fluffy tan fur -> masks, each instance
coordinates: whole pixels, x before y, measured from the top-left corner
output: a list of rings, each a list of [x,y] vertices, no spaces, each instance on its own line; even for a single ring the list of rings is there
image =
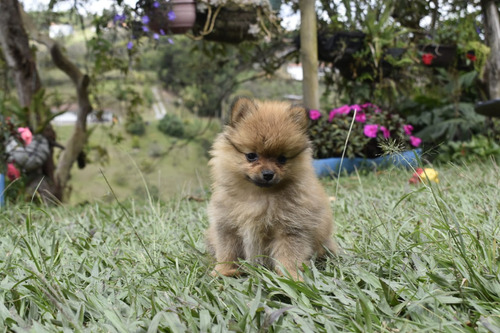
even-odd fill
[[[300,279],[297,270],[315,254],[325,255],[325,248],[334,253],[338,250],[332,236],[334,226],[328,199],[312,168],[312,154],[306,132],[308,120],[306,109],[285,102],[267,101],[257,101],[241,98],[233,104],[230,123],[216,139],[211,152],[212,158],[209,163],[213,180],[213,193],[208,210],[210,225],[207,231],[207,247],[218,261],[212,275],[220,274],[230,276],[238,274],[237,260],[242,259],[262,264],[282,274],[280,267],[284,268],[296,279]]]

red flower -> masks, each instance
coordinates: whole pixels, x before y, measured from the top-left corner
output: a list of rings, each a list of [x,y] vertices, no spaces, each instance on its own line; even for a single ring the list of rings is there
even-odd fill
[[[435,57],[433,54],[429,53],[426,53],[422,55],[422,62],[426,65],[431,65],[432,61]]]
[[[473,62],[475,62],[477,59],[477,57],[476,57],[474,52],[469,51],[468,53],[467,51],[466,57]]]

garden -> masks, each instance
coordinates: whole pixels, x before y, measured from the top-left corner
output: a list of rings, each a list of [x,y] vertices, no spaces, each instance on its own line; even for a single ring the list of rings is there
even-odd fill
[[[498,4],[494,1],[319,0],[314,3],[314,47],[296,24],[306,10],[303,1],[233,0],[118,1],[98,12],[90,11],[86,0],[64,7],[61,0],[30,10],[27,1],[16,20],[17,0],[0,2],[0,302],[0,330],[4,332],[252,332],[256,331],[283,332],[500,332],[500,200],[497,192],[500,185],[500,52],[494,27],[500,24]],[[211,186],[208,164],[212,142],[228,121],[231,102],[238,96],[305,103],[315,170],[327,193],[336,226],[335,236],[342,251],[336,256],[311,259],[301,273],[303,282],[242,260],[242,277],[211,277],[215,262],[204,245]],[[286,70],[291,66],[303,66],[313,50],[317,89],[305,89],[310,75],[297,82]],[[50,34],[53,25],[73,28],[70,34]],[[76,119],[68,125],[57,121],[70,113]],[[17,71],[24,62],[32,64],[21,76]]]

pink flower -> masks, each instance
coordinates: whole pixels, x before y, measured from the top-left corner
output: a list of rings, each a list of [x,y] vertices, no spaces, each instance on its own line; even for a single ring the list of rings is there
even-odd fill
[[[411,125],[404,125],[403,128],[406,135],[411,135],[413,130],[413,126]]]
[[[335,116],[336,115],[335,110],[331,110],[329,114],[328,121],[331,122]]]
[[[349,114],[349,113],[351,109],[352,108],[348,105],[343,105],[345,106],[342,106],[336,109],[333,110],[337,112],[335,113],[342,114]]]
[[[351,107],[349,105],[345,105],[338,108],[331,110],[329,114],[329,118],[328,121],[331,122],[334,117],[338,114],[348,114],[350,111]]]
[[[362,105],[361,106],[362,109],[369,107],[372,107],[373,105],[374,104],[367,102],[369,103],[366,103]]]
[[[18,127],[18,132],[19,132],[26,146],[30,144],[32,141],[32,134],[29,128],[27,127],[20,127],[19,129]]]
[[[369,124],[364,126],[364,135],[367,137],[374,138],[377,136],[377,132],[379,127],[379,125],[373,124]]]
[[[363,123],[367,122],[366,121],[366,114],[362,111],[361,111],[356,114],[355,121]]]
[[[12,181],[20,177],[20,172],[12,163],[8,163],[7,168],[7,172],[6,174],[9,180]]]
[[[386,127],[382,126],[380,128],[383,134],[384,138],[386,138],[386,139],[390,137],[390,132]]]
[[[415,147],[421,146],[420,145],[422,141],[420,138],[414,136],[410,136],[410,144]]]
[[[311,120],[316,120],[320,118],[321,116],[321,115],[320,111],[316,110],[315,111],[314,109],[309,111],[309,116]]]
[[[355,111],[358,112],[362,110],[362,107],[360,105],[356,104],[352,105],[351,105],[350,109]]]

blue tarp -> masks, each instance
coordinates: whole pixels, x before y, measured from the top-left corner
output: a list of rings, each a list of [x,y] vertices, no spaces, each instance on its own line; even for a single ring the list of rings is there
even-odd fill
[[[0,206],[1,208],[4,204],[4,193],[5,183],[5,179],[3,174],[0,174]]]

